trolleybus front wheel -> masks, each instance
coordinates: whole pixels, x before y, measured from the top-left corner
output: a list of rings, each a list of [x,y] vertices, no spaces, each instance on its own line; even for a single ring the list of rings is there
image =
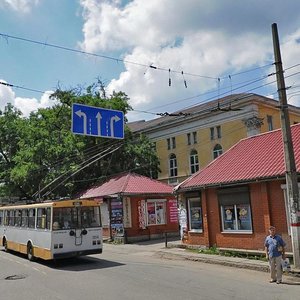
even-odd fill
[[[8,252],[8,247],[6,238],[4,238],[3,241],[4,251],[7,252]]]
[[[32,244],[29,242],[27,246],[27,256],[29,261],[33,261],[35,260],[33,248]]]

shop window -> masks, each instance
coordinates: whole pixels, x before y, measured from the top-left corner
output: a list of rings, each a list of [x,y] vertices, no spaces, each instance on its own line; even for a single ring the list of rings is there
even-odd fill
[[[249,192],[247,188],[236,188],[234,189],[223,189],[218,192],[218,197],[220,206],[222,223],[222,229],[224,232],[241,231],[248,232],[252,232],[252,227],[251,210]]]
[[[164,200],[149,200],[146,202],[147,220],[147,225],[157,225],[166,224],[166,201]]]
[[[203,230],[202,214],[200,198],[190,198],[192,199],[188,199],[189,225],[189,230],[195,232],[202,232]]]

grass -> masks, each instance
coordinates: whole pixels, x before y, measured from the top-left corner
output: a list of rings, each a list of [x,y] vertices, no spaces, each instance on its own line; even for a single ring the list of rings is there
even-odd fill
[[[231,250],[221,250],[216,247],[217,246],[212,246],[214,247],[199,249],[188,249],[188,251],[205,254],[216,255],[218,255],[230,257],[235,257],[251,259],[264,261],[266,262],[267,260],[264,254],[260,254],[242,253],[237,251]]]

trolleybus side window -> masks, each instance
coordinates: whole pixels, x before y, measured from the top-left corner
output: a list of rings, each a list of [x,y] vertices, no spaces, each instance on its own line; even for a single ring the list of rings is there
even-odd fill
[[[20,227],[21,225],[21,211],[22,210],[18,209],[16,210],[15,211],[15,215],[14,213],[15,217],[15,225],[16,227]]]
[[[23,209],[21,215],[21,220],[22,218],[21,222],[21,226],[24,227],[28,227],[28,209]]]
[[[2,225],[3,219],[3,212],[1,209],[0,214],[0,225]]]
[[[14,226],[15,220],[14,216],[14,212],[15,211],[12,210],[8,211],[9,215],[8,213],[9,224],[7,225],[11,226]]]
[[[8,226],[7,225],[9,224],[9,220],[8,216],[9,212],[8,211],[4,211],[4,225]]]
[[[44,229],[50,229],[50,220],[51,212],[50,208],[38,208],[37,211],[37,228]]]
[[[35,209],[29,209],[28,225],[29,228],[35,228]]]

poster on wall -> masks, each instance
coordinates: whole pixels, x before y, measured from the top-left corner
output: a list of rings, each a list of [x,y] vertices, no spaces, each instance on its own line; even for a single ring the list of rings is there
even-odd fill
[[[141,200],[140,202],[139,200],[138,207],[138,214],[139,228],[144,229],[146,229],[146,224],[145,207],[145,200]]]
[[[124,236],[123,217],[123,205],[122,200],[118,198],[113,198],[115,199],[111,199],[111,225],[112,235],[115,236]]]
[[[192,207],[190,208],[191,218],[191,229],[194,230],[201,230],[202,228],[202,223],[201,208],[199,207]]]
[[[170,223],[178,223],[178,213],[177,204],[177,200],[173,199],[168,201],[168,205],[169,217]]]
[[[235,228],[235,224],[234,220],[235,218],[234,211],[234,207],[231,205],[226,205],[228,206],[224,206],[224,229],[228,229],[231,230],[237,229]]]
[[[148,221],[148,225],[155,225],[156,223],[156,218],[155,207],[155,203],[153,202],[148,202],[147,205]]]
[[[132,227],[131,216],[131,205],[130,198],[128,197],[124,197],[123,200],[123,220],[124,228],[130,228]]]

